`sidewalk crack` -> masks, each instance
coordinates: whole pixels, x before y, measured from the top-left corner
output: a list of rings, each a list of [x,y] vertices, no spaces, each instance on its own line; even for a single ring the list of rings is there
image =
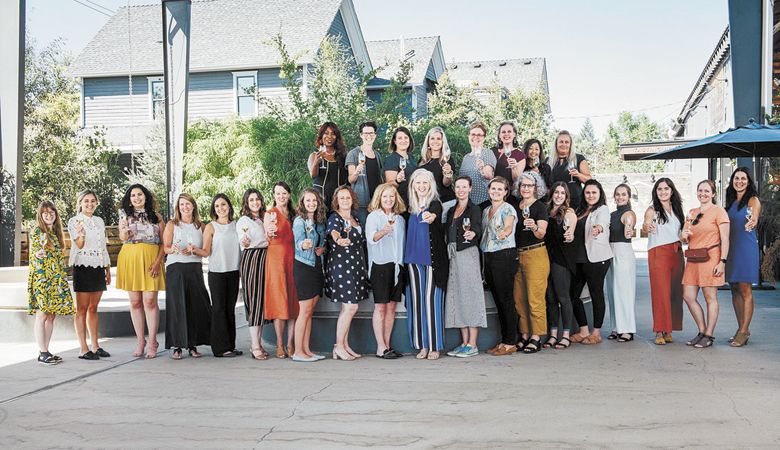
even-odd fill
[[[333,383],[329,383],[317,391],[306,395],[301,398],[292,410],[290,414],[282,419],[274,425],[263,435],[258,439],[258,444],[262,443],[267,437],[273,433],[278,426],[295,416],[300,406],[307,400],[315,395],[319,394],[323,392],[327,389],[332,386]]]

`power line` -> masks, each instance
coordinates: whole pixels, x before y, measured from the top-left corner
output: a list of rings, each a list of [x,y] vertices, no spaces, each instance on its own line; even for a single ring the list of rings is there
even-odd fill
[[[74,2],[92,10],[108,17],[111,17],[111,15],[101,10],[82,2],[78,0],[73,0]]]
[[[88,0],[83,0],[95,6],[112,14],[113,14],[116,12],[106,7],[94,1]]]
[[[616,116],[621,114],[625,112],[634,113],[647,111],[677,105],[679,105],[686,102],[684,101],[677,101],[679,102],[667,103],[669,104],[656,105],[644,108],[633,110],[622,110],[618,112],[612,113],[593,115],[576,116],[566,117],[556,117],[556,119],[561,120],[570,120],[577,119],[596,118]]]

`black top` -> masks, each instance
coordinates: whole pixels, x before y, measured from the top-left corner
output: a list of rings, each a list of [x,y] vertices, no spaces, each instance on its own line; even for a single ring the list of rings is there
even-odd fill
[[[455,195],[452,186],[446,187],[443,183],[444,178],[443,173],[443,169],[438,159],[432,159],[422,166],[419,161],[416,169],[425,169],[432,172],[437,186],[437,192],[442,203],[455,199]],[[453,174],[457,173],[457,169],[451,158],[449,163],[453,170]],[[454,174],[452,180],[454,183]]]
[[[416,168],[416,161],[410,153],[406,161],[406,168],[404,169],[405,179],[398,185],[397,190],[408,207],[408,183],[409,179]],[[393,152],[385,159],[384,170],[387,171],[400,171],[400,161],[403,157],[397,152]],[[395,180],[387,180],[388,182]]]
[[[575,230],[572,244],[574,248],[573,254],[575,263],[585,263],[589,262],[585,245],[586,222],[588,214],[583,217],[578,219]]]
[[[469,200],[466,209],[462,215],[455,219],[455,211],[457,207],[457,203],[449,210],[445,226],[447,230],[455,229],[456,245],[457,252],[473,246],[478,246],[481,237],[482,229],[482,212],[480,208]],[[471,226],[471,230],[475,232],[476,236],[468,242],[464,243],[465,239],[463,235],[465,231],[462,229],[463,217],[469,217]],[[450,239],[448,242],[452,242]]]
[[[544,241],[544,239],[540,239],[536,237],[531,229],[525,230],[523,223],[525,219],[523,216],[523,211],[519,203],[514,204],[514,205],[518,215],[518,223],[515,230],[515,241],[518,248],[521,248],[536,244]],[[548,221],[549,217],[549,213],[547,208],[542,201],[537,200],[529,207],[529,217],[535,221],[541,220],[544,221]]]
[[[313,186],[319,190],[323,197],[327,209],[331,210],[332,197],[336,189],[340,186],[348,182],[348,173],[345,166],[345,162],[343,157],[337,155],[336,161],[332,162],[323,159],[320,163],[319,171],[317,176],[313,178]],[[324,161],[326,168],[321,168]]]
[[[565,160],[563,164],[556,164],[554,168],[551,171],[551,184],[560,181],[566,182],[571,196],[570,203],[570,207],[576,210],[579,208],[582,199],[583,185],[578,179],[572,177],[568,172],[568,164]],[[584,156],[577,154],[576,157],[577,170],[580,170],[582,162],[586,160]]]
[[[376,189],[381,183],[384,174],[380,174],[380,167],[378,162],[378,158],[372,158],[366,157],[365,173],[367,178],[369,190],[369,199],[372,199]]]
[[[548,220],[548,225],[545,240],[548,254],[551,261],[561,266],[568,268],[572,273],[575,271],[576,249],[574,243],[565,243],[563,236],[565,231],[563,228],[563,218],[553,217]]]
[[[625,237],[625,225],[621,222],[621,218],[624,213],[632,210],[628,204],[617,208],[610,216],[610,233],[609,242],[620,242],[629,243],[633,240]]]

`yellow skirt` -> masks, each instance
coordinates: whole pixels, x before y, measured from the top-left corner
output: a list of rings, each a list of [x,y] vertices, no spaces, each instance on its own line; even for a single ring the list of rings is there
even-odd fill
[[[159,253],[160,247],[159,245],[145,243],[126,243],[122,247],[118,256],[117,265],[116,288],[128,291],[165,291],[165,283],[164,264],[161,264],[160,270],[160,274],[154,278],[150,275],[149,268],[156,259]]]

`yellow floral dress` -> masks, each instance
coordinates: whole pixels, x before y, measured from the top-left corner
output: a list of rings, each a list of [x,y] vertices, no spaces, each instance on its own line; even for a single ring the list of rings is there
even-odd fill
[[[28,314],[34,314],[39,310],[47,314],[66,315],[74,314],[73,300],[67,278],[61,245],[53,231],[48,231],[48,237],[53,244],[53,248],[45,246],[47,234],[36,226],[30,234],[29,243],[28,307]],[[38,259],[35,254],[43,248],[45,252],[44,259]]]

